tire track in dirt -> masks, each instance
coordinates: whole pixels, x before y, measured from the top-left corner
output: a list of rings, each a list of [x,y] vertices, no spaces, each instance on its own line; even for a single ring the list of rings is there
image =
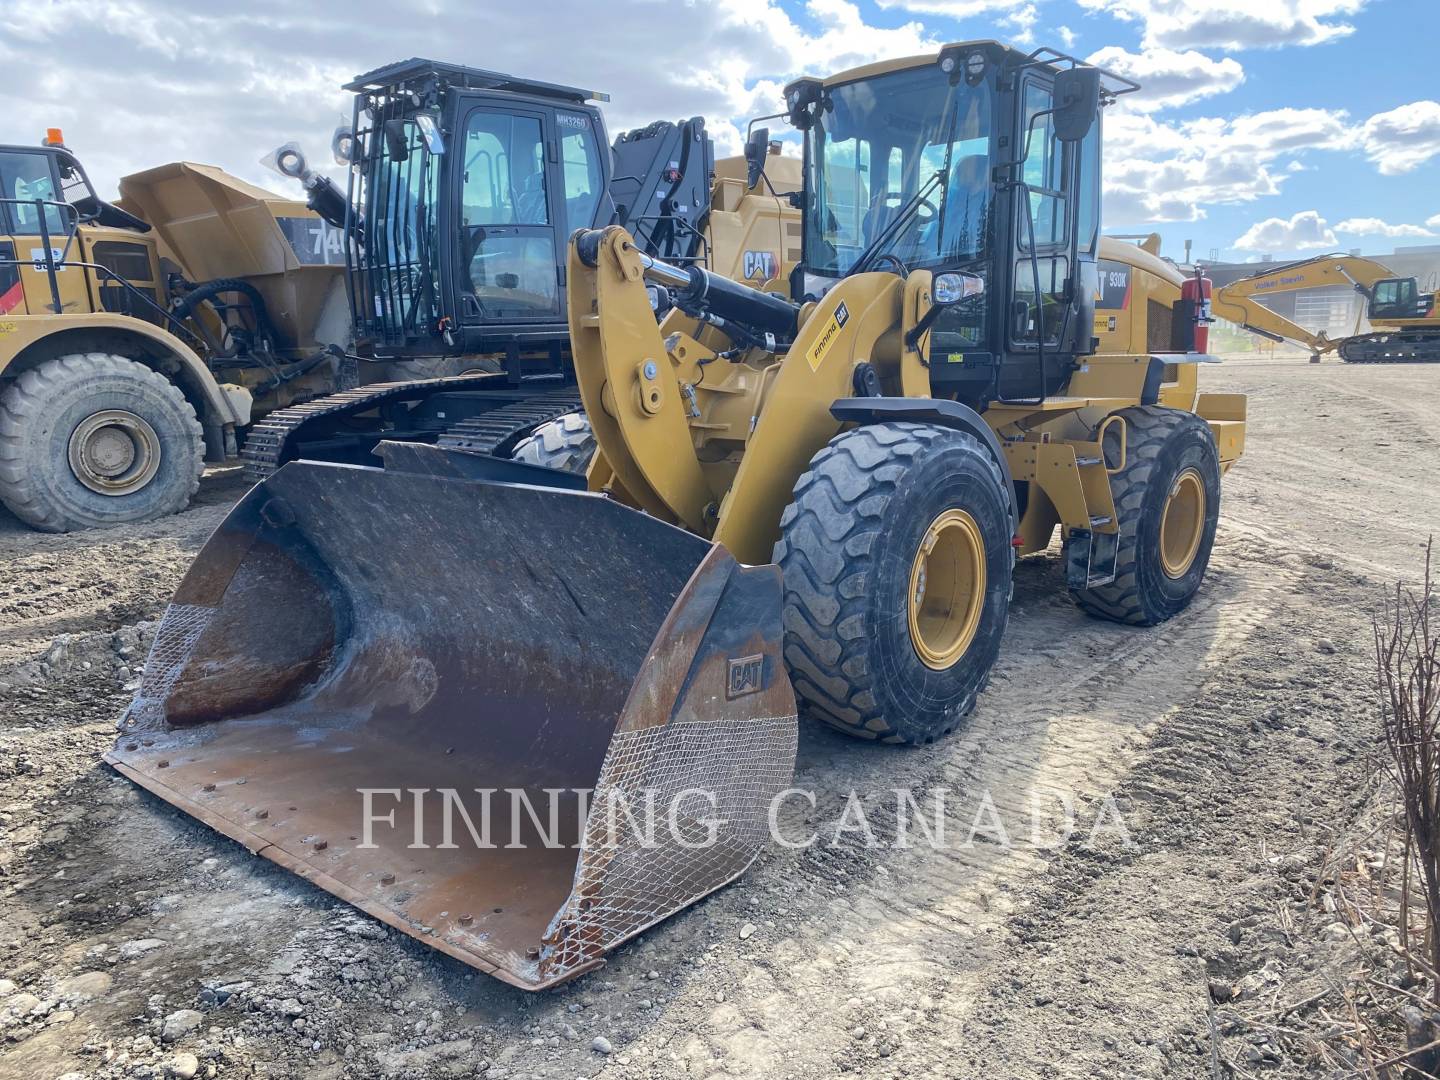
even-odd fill
[[[984,959],[1046,865],[1047,854],[1027,838],[1031,790],[1074,792],[1082,818],[1112,790],[1143,751],[1149,732],[1204,671],[1212,671],[1239,650],[1299,579],[1298,567],[1265,565],[1252,541],[1225,537],[1217,548],[1216,571],[1202,596],[1185,615],[1157,629],[1139,631],[1087,619],[1052,591],[1061,584],[1059,566],[1025,567],[1020,606],[1033,609],[1013,619],[994,683],[959,736],[927,750],[833,752],[808,762],[804,748],[796,784],[821,791],[911,789],[927,816],[932,803],[923,793],[940,785],[948,790],[947,840],[952,846],[966,837],[986,790],[1014,845],[1007,850],[993,843],[870,853],[831,878],[837,888],[828,902],[775,943],[771,964],[736,966],[730,973],[747,991],[738,1002],[712,1006],[689,1047],[690,1075],[706,1076],[706,1063],[727,1062],[758,1075],[826,1075],[850,1057],[938,1033],[968,1010]],[[753,883],[763,889],[783,877],[813,873],[806,857],[770,858]],[[860,1014],[891,1013],[886,1026],[854,1036]],[[883,802],[874,798],[870,821],[878,833],[894,832]],[[859,1001],[858,1009],[796,1008],[806,1001]],[[639,1056],[664,1058],[642,1037],[632,1049]],[[698,985],[678,1001],[704,1009]],[[1077,653],[1091,658],[1072,670],[1054,670]]]
[[[196,552],[247,486],[234,470],[208,474],[192,507],[180,515],[139,526],[71,534],[48,534],[31,531],[3,511],[0,530],[0,671],[15,663],[33,658],[61,634],[110,630],[159,616]]]

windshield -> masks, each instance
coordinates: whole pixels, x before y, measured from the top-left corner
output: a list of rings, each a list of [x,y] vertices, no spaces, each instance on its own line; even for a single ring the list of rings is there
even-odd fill
[[[843,275],[875,239],[902,213],[918,191],[924,193],[883,248],[912,267],[962,262],[984,257],[992,195],[989,175],[990,113],[989,86],[950,85],[948,77],[934,64],[830,88],[808,134],[807,163],[812,212],[806,215],[806,269],[822,274]],[[944,181],[932,184],[937,174],[944,174]]]

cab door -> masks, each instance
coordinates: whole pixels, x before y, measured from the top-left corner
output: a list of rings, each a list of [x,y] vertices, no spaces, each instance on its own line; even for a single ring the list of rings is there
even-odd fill
[[[92,308],[85,270],[61,265],[64,260],[83,261],[78,239],[71,236],[75,220],[75,210],[62,202],[53,154],[9,148],[0,151],[0,265],[0,313],[19,313],[22,302],[31,315],[55,312],[54,292],[58,291],[62,312],[87,312]],[[47,261],[46,236],[49,244],[49,260],[55,264],[54,290]]]
[[[459,176],[460,289],[462,322],[490,325],[558,322],[563,318],[562,296],[557,272],[559,247],[552,194],[554,180],[549,147],[551,136],[546,111],[476,105],[466,112],[455,155]]]
[[[1034,400],[1055,392],[1068,376],[1069,365],[1078,352],[1087,351],[1093,329],[1094,294],[1098,284],[1094,263],[1099,231],[1099,120],[1082,144],[1059,140],[1054,127],[1054,90],[1050,79],[1033,72],[1022,77],[1018,91],[1016,143],[1024,159],[1019,169],[1025,195],[1015,198],[1009,270],[1013,287],[1005,328],[1011,360],[1003,367],[999,381],[1000,397],[1013,400]]]

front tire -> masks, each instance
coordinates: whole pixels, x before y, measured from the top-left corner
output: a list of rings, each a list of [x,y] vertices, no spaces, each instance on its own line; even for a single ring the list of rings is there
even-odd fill
[[[1140,406],[1121,410],[1127,426],[1126,466],[1110,480],[1120,528],[1115,580],[1107,585],[1071,592],[1080,608],[1094,617],[1141,626],[1151,626],[1167,620],[1187,607],[1199,588],[1208,565],[1218,521],[1221,489],[1218,453],[1208,425],[1196,414],[1158,406]]]
[[[781,537],[774,550],[784,581],[784,655],[803,711],[853,736],[899,743],[927,743],[952,732],[972,709],[997,656],[1007,620],[1014,557],[1009,492],[997,464],[983,445],[967,433],[922,423],[877,423],[842,432],[813,458],[781,520]]]
[[[0,499],[20,520],[41,531],[60,532],[146,521],[174,514],[185,507],[198,487],[203,465],[203,432],[191,405],[171,382],[144,365],[117,355],[93,353],[59,356],[19,375],[0,395]]]

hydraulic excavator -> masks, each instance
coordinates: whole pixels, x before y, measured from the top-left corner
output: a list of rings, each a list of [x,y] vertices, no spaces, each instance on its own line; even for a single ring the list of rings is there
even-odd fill
[[[1136,84],[1049,48],[1026,53],[984,40],[787,85],[785,114],[804,139],[802,259],[790,280],[760,288],[650,255],[624,226],[577,230],[566,252],[567,315],[580,395],[597,446],[584,475],[428,444],[381,442],[382,468],[292,461],[248,493],[201,551],[160,624],[144,677],[107,760],[139,784],[393,926],[519,987],[546,988],[601,965],[608,950],[741,874],[766,843],[773,802],[792,780],[798,713],[874,743],[925,744],[955,731],[974,707],[1002,647],[1016,557],[1056,548],[1070,593],[1089,615],[1145,627],[1179,614],[1199,591],[1214,544],[1223,476],[1244,450],[1245,397],[1201,391],[1193,311],[1173,266],[1100,240],[1101,111]],[[470,842],[443,792],[473,793]],[[546,836],[526,807],[548,803],[567,825]],[[615,829],[626,807],[645,820]]]
[[[1277,266],[1216,289],[1211,306],[1213,316],[1228,320],[1253,333],[1275,341],[1292,341],[1311,350],[1313,363],[1329,352],[1337,352],[1343,361],[1357,363],[1440,362],[1440,293],[1422,291],[1415,277],[1400,277],[1376,260],[1354,255],[1331,254]],[[1274,294],[1332,286],[1349,286],[1366,299],[1364,312],[1372,330],[1332,339],[1322,331],[1311,331],[1257,302]]]

